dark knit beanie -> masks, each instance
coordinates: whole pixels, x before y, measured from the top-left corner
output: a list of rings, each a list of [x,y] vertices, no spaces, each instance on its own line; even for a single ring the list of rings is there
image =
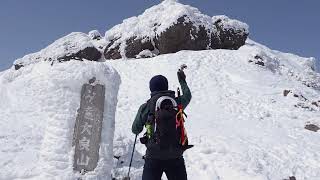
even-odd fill
[[[152,78],[151,79],[149,83],[149,87],[151,92],[160,91],[164,91],[168,90],[168,82],[167,78],[161,75],[157,75]]]

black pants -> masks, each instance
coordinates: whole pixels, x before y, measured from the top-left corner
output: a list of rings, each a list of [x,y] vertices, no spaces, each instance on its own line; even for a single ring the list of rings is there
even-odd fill
[[[184,159],[182,156],[181,158],[166,160],[148,159],[148,157],[145,161],[145,165],[144,166],[142,180],[161,180],[161,178],[164,171],[168,179],[169,180],[187,180],[187,175],[185,166]]]

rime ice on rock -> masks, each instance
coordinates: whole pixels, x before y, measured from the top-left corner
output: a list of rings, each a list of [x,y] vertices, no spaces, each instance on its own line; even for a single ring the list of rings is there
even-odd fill
[[[48,61],[52,64],[59,62],[73,60],[83,60],[98,61],[101,57],[101,52],[95,46],[91,39],[87,34],[79,32],[73,32],[68,35],[57,40],[53,43],[47,47],[38,52],[24,56],[23,58],[17,59],[14,63],[17,70],[22,67],[25,66],[43,61]]]
[[[97,39],[95,40],[100,40],[102,37],[98,30],[93,30],[88,33],[88,34],[91,39],[93,40]]]
[[[175,0],[166,0],[161,3],[148,9],[141,15],[125,19],[122,24],[116,25],[105,33],[105,38],[107,45],[104,54],[106,59],[135,58],[141,52],[145,50],[151,51],[158,50],[160,54],[174,53],[183,50],[195,50],[218,49],[237,49],[243,45],[249,33],[248,29],[248,25],[239,21],[229,19],[225,16],[217,17],[221,19],[219,24],[214,23],[215,18],[202,14],[198,9],[188,5],[184,5]],[[234,40],[234,43],[230,43],[230,40]]]

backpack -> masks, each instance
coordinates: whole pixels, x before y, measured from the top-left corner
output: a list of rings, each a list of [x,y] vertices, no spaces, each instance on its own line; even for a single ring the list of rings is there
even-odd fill
[[[188,144],[183,123],[177,121],[182,117],[180,116],[184,114],[179,114],[178,103],[176,102],[175,93],[174,91],[166,91],[164,92],[159,92],[151,97],[148,101],[147,104],[149,110],[146,124],[145,124],[147,131],[145,135],[147,137],[145,143],[147,147],[156,145],[161,148],[159,149],[179,148]]]

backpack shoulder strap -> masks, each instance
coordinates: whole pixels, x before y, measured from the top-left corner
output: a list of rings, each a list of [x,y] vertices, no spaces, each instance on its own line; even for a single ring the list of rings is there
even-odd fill
[[[173,91],[163,91],[165,92],[160,92],[158,93],[153,95],[147,102],[149,111],[151,111],[148,113],[154,114],[156,110],[157,105],[157,101],[158,103],[160,105],[162,101],[166,99],[170,99],[173,103],[177,104],[175,98],[175,92]],[[160,100],[159,103],[158,100],[159,100]]]
[[[165,100],[170,100],[172,103],[173,107],[177,107],[177,103],[175,99],[169,96],[162,96],[158,98],[156,102],[155,108],[155,112],[157,109],[160,109],[161,103]]]

